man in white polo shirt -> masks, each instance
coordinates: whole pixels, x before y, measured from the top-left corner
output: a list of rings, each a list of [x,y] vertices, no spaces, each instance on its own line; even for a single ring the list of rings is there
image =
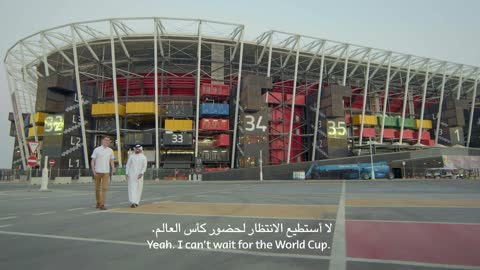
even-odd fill
[[[91,165],[95,181],[96,201],[96,208],[102,210],[106,210],[105,205],[106,198],[106,194],[110,178],[110,165],[112,169],[112,173],[115,173],[114,158],[114,154],[113,150],[109,147],[111,140],[107,135],[102,138],[102,145],[94,149],[91,158],[92,158]],[[100,192],[100,186],[101,188],[101,195]]]

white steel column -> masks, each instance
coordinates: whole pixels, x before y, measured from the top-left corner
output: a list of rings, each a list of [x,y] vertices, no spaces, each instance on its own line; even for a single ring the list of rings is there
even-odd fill
[[[83,106],[83,97],[81,91],[81,86],[79,70],[78,63],[78,59],[76,43],[75,32],[73,25],[71,28],[73,53],[74,57],[74,61],[75,77],[79,107],[80,117],[80,124],[82,135],[82,142],[85,168],[88,169],[90,168],[89,162],[89,158],[87,144],[84,115]]]
[[[470,113],[469,124],[467,138],[467,142],[466,146],[470,148],[471,136],[473,121],[475,107],[477,90],[478,78],[478,70],[475,78],[474,87],[472,95],[472,101]]]
[[[435,145],[439,144],[438,143],[438,139],[441,122],[442,111],[443,107],[443,102],[445,86],[446,81],[447,63],[444,63],[443,77],[442,81],[441,90],[440,96],[439,107],[437,114],[437,119],[435,135]]]
[[[198,156],[198,147],[199,127],[200,95],[200,90],[201,68],[201,52],[202,40],[201,31],[202,21],[200,20],[198,24],[198,34],[197,63],[197,68],[196,89],[196,109],[195,130],[195,158],[199,157]]]
[[[24,45],[22,42],[20,48],[21,55],[22,75],[22,87],[24,91],[26,91],[28,87],[26,81],[27,76],[29,76],[26,71],[26,67],[24,49]],[[28,94],[28,96],[30,103],[32,107],[31,109],[29,118],[32,123],[32,128],[34,136],[34,140],[38,142],[38,136],[37,131],[36,124],[33,118],[34,118],[35,112],[35,107],[34,105],[32,106],[32,102],[31,95],[33,94]],[[28,149],[27,148],[26,152],[28,156]]]
[[[365,77],[364,93],[362,110],[361,123],[359,138],[359,146],[363,145],[362,144],[363,138],[363,134],[365,115],[366,107],[368,91],[369,79],[369,74],[371,58],[371,49],[369,49],[368,54],[368,58]],[[361,149],[360,148],[359,153],[361,153]]]
[[[49,71],[47,55],[46,50],[46,46],[45,35],[42,31],[41,35],[41,39],[42,53],[43,64],[44,62],[45,76],[48,77],[49,75]]]
[[[273,38],[273,32],[269,35],[271,35],[269,39],[269,47],[268,62],[267,73],[267,77],[270,77],[271,73],[271,68],[272,56],[272,52],[273,46],[272,48]]]
[[[460,77],[458,82],[458,86],[456,98],[458,101],[460,98],[461,92],[461,88],[463,81],[463,64],[462,67]]]
[[[158,50],[157,46],[158,38],[157,22],[155,18],[154,20],[154,74],[154,88],[155,94],[154,92],[155,106],[155,158],[156,156],[155,161],[156,167],[158,170],[160,164],[160,160],[159,139],[159,125],[158,120],[159,122],[158,101],[158,54],[157,50]]]
[[[380,139],[380,144],[383,144],[384,135],[385,121],[387,105],[388,98],[389,92],[389,88],[391,71],[392,53],[390,53],[389,56],[389,61],[387,70],[387,74],[385,90],[384,97],[383,105],[382,120],[381,130]]]
[[[27,168],[26,155],[28,154],[28,150],[26,146],[25,133],[23,120],[21,112],[19,110],[16,99],[16,86],[12,83],[12,79],[10,75],[9,75],[8,66],[6,69],[6,76],[10,91],[11,100],[13,109],[14,119],[19,149],[21,157],[22,166],[25,171]]]
[[[235,168],[235,159],[237,144],[237,135],[238,123],[239,105],[241,86],[242,67],[243,59],[243,51],[244,45],[243,38],[244,34],[244,30],[243,28],[241,33],[240,40],[240,46],[239,67],[236,92],[235,105],[234,123],[233,138],[232,148],[231,163],[231,168]]]
[[[110,21],[110,35],[112,67],[113,88],[114,92],[114,108],[115,112],[116,130],[117,143],[118,159],[119,168],[122,168],[122,156],[121,148],[120,125],[119,121],[118,100],[117,80],[116,67],[116,62],[115,49],[114,34],[113,23],[114,22]]]
[[[428,83],[428,79],[430,66],[427,63],[427,68],[425,76],[423,92],[422,99],[421,111],[420,120],[420,125],[418,131],[417,145],[421,143],[421,137],[423,129],[423,124],[425,107],[426,97]]]
[[[296,93],[297,83],[298,67],[300,48],[300,43],[301,37],[299,36],[297,37],[296,50],[296,57],[295,61],[294,78],[293,84],[292,103],[291,107],[290,124],[288,142],[287,160],[287,164],[289,164],[290,160],[292,141],[293,126],[295,107]]]
[[[349,45],[347,45],[346,50],[346,56],[344,66],[344,71],[342,83],[343,86],[346,86],[347,72],[348,68],[349,54]]]
[[[403,139],[404,125],[406,112],[407,104],[409,102],[407,102],[409,86],[410,77],[411,65],[411,55],[410,57],[407,72],[406,82],[404,94],[403,106],[401,124],[400,139],[399,141],[400,145],[403,141]]]
[[[316,106],[315,111],[315,115],[314,134],[312,146],[312,159],[310,160],[314,161],[316,157],[317,136],[318,130],[319,114],[320,110],[321,94],[323,86],[323,73],[324,69],[325,51],[325,47],[323,44],[322,51],[319,79],[319,84],[317,94]]]

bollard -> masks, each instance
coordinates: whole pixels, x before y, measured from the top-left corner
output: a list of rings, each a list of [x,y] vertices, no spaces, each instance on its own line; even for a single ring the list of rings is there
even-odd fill
[[[40,191],[47,191],[48,189],[49,174],[48,165],[48,156],[45,156],[45,165],[43,170],[42,171],[42,179]]]

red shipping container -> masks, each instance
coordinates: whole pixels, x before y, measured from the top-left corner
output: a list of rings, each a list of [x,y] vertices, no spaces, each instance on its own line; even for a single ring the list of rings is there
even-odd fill
[[[263,96],[263,101],[264,99],[265,103],[274,104],[280,104],[283,100],[283,94],[278,92],[266,92]]]
[[[423,131],[421,135],[421,141],[426,140],[430,140],[431,138],[430,132],[426,131]],[[413,138],[415,139],[419,139],[418,138],[419,133],[418,132],[414,132]]]
[[[403,135],[403,139],[410,140],[414,139],[414,135],[412,130],[409,130],[405,129]],[[395,133],[395,137],[398,138],[400,138],[400,130],[397,130]]]
[[[345,116],[345,120],[346,124],[350,124],[351,122],[351,115],[350,114],[346,114]]]
[[[374,138],[375,136],[375,128],[364,128],[363,131],[362,137],[370,138]],[[354,130],[354,136],[359,136],[360,132],[360,129],[358,129]]]
[[[230,90],[228,85],[218,84],[202,84],[201,86],[200,95],[203,96],[211,96],[224,97],[228,97],[230,94]]]
[[[421,144],[429,146],[434,146],[435,144],[434,140],[429,139],[427,140],[421,140]]]
[[[229,134],[219,134],[215,139],[215,145],[220,147],[229,146],[230,144],[230,138]]]
[[[305,95],[298,95],[298,93],[295,97],[295,105],[305,106]],[[292,103],[292,99],[293,95],[291,94],[286,94],[285,101],[287,104],[291,104]]]
[[[200,120],[200,129],[205,130],[229,130],[229,120],[227,119],[218,119],[204,118]]]
[[[395,138],[395,134],[396,130],[394,129],[384,129],[383,138],[386,139],[393,139]]]

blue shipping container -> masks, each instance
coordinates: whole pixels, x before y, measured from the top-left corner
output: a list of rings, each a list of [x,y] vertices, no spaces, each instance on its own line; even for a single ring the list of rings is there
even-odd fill
[[[200,107],[200,114],[203,116],[209,116],[213,115],[220,116],[229,116],[229,104],[203,103]]]

